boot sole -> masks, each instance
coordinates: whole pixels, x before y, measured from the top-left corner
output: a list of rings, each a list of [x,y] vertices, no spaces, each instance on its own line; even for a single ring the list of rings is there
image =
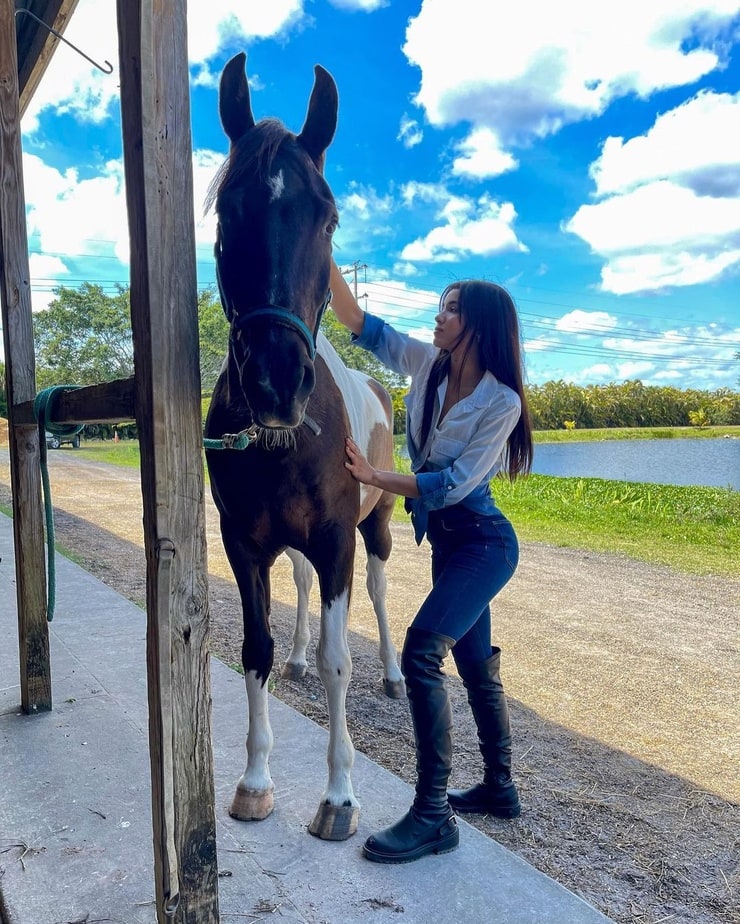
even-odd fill
[[[454,851],[459,846],[459,831],[456,830],[453,834],[435,843],[430,843],[402,853],[391,854],[375,851],[363,844],[362,852],[365,858],[373,862],[385,864],[400,864],[414,861],[430,854],[442,854]]]
[[[449,805],[456,814],[480,814],[491,815],[498,818],[507,820],[516,818],[521,815],[521,806],[495,808],[478,804],[472,806],[455,804],[451,799]]]

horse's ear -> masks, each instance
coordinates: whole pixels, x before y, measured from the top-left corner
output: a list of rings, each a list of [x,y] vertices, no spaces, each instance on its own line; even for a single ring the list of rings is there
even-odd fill
[[[245,52],[240,52],[227,63],[221,75],[219,95],[219,109],[221,121],[225,132],[233,145],[255,124],[251,108],[250,95],[245,66],[246,56]]]
[[[338,104],[338,94],[336,84],[332,76],[320,64],[314,67],[315,80],[309,103],[306,119],[298,140],[312,158],[319,168],[323,170],[324,153],[333,139],[337,124]]]

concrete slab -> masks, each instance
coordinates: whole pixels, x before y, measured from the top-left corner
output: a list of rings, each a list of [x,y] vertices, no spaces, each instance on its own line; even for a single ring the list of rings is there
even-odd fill
[[[155,923],[148,753],[144,613],[68,560],[57,557],[57,604],[51,634],[54,711],[34,717],[21,714],[12,523],[0,514],[0,855],[0,913],[4,924],[40,924],[100,920],[140,924]],[[233,821],[227,814],[234,783],[243,770],[246,711],[242,677],[217,660],[211,660],[220,910],[222,921],[255,920],[270,913],[270,920],[325,924],[352,922],[427,924],[432,920],[488,924],[598,924],[609,920],[591,906],[461,820],[461,847],[453,853],[398,866],[378,866],[363,859],[359,848],[367,835],[397,818],[410,804],[412,787],[358,753],[352,780],[363,807],[358,835],[345,843],[322,842],[306,833],[325,781],[326,731],[272,697],[270,704],[275,743],[271,767],[276,787],[274,815],[255,825]]]

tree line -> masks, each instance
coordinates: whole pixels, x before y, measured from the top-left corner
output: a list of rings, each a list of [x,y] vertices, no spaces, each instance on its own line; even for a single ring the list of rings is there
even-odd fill
[[[78,289],[59,286],[48,308],[33,315],[38,387],[42,389],[54,385],[87,385],[132,376],[134,371],[128,287],[118,286],[114,295],[107,295],[99,285],[85,283]],[[713,391],[645,385],[638,380],[602,385],[579,386],[562,380],[527,386],[527,395],[534,429],[641,427],[724,425],[740,425],[740,393],[724,387]],[[228,325],[215,289],[209,287],[199,292],[197,305],[200,349],[200,371],[203,394],[210,394],[220,371],[228,342]],[[322,320],[322,330],[349,368],[357,368],[381,382],[392,394],[396,433],[404,432],[406,380],[390,371],[366,351],[351,346],[349,333],[329,311]],[[0,395],[0,416],[7,416],[4,367]]]
[[[708,391],[661,386],[646,385],[638,380],[581,387],[561,380],[548,382],[543,385],[526,387],[533,426],[535,430],[574,428],[584,429],[630,427],[664,427],[720,425],[740,425],[740,393],[724,388]]]

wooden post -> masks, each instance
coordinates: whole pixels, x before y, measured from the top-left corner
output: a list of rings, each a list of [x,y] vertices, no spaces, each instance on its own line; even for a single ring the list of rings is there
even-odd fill
[[[46,619],[46,592],[43,517],[41,491],[39,433],[35,424],[23,426],[17,422],[15,407],[23,402],[33,401],[36,394],[35,367],[20,128],[14,0],[0,0],[0,296],[4,337],[5,367],[9,414],[9,442],[16,571],[20,659],[21,703],[24,712],[49,711],[52,705],[48,626]]]
[[[195,256],[186,17],[186,0],[117,0],[124,158],[131,247],[131,303],[147,568],[147,653],[156,891],[158,920],[206,924],[219,921],[218,905],[208,637],[208,607]]]

